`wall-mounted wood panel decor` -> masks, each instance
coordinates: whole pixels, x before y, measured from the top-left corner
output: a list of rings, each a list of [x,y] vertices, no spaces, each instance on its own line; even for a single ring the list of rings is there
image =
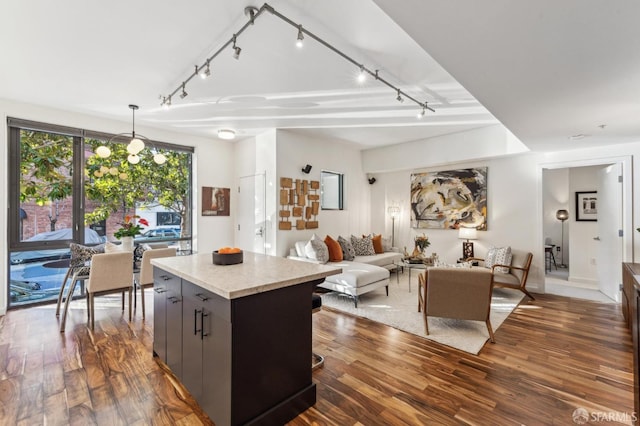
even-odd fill
[[[473,227],[479,230],[487,230],[487,167],[411,174],[411,227],[419,228],[457,229],[461,226],[468,227]]]
[[[279,230],[306,229],[314,229],[318,228],[319,196],[318,191],[320,187],[320,182],[300,179],[293,180],[292,178],[280,178],[280,185],[281,186],[280,193]]]

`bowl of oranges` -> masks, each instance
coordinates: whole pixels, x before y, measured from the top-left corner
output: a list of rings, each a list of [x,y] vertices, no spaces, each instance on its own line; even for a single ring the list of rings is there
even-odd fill
[[[220,265],[229,265],[238,264],[243,262],[243,253],[241,249],[234,247],[223,247],[212,253],[213,264]]]

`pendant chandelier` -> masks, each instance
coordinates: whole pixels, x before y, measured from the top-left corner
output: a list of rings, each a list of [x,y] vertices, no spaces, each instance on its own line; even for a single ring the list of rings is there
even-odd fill
[[[107,143],[107,146],[115,139],[121,137],[126,137],[131,139],[126,148],[129,154],[127,158],[127,161],[132,164],[137,164],[141,161],[140,153],[146,146],[145,142],[151,144],[149,139],[142,135],[135,133],[135,111],[140,108],[136,105],[131,104],[127,106],[132,110],[132,133],[121,133],[111,137]],[[109,147],[104,145],[97,147],[95,153],[101,158],[108,158],[111,154]],[[157,152],[153,157],[154,162],[160,165],[166,163],[166,157],[164,154]]]

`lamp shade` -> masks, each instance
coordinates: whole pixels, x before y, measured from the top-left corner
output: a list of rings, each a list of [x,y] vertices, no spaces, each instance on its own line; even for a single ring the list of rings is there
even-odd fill
[[[476,228],[459,227],[459,238],[461,239],[465,239],[470,240],[477,239],[477,232]]]
[[[394,218],[396,218],[398,217],[400,212],[400,208],[397,206],[389,206],[387,210],[390,216]]]
[[[569,218],[569,214],[567,210],[563,209],[561,209],[556,212],[556,218],[559,220],[564,221],[568,219]]]

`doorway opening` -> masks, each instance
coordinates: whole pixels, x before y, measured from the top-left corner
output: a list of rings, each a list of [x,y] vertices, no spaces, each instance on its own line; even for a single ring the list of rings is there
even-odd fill
[[[542,217],[541,226],[544,251],[545,280],[544,289],[546,293],[613,303],[620,303],[621,263],[630,257],[631,233],[630,211],[624,211],[630,199],[630,158],[617,158],[577,162],[548,164],[542,166]]]

